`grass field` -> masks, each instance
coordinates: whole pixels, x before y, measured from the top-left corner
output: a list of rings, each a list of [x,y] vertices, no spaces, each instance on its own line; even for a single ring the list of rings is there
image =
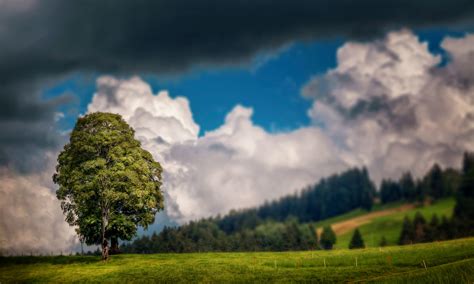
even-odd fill
[[[417,208],[413,207],[408,207],[407,204],[398,203],[375,207],[373,212],[377,212],[390,211],[390,214],[376,217],[376,213],[374,218],[365,220],[365,223],[359,225],[354,221],[354,227],[337,236],[336,248],[347,248],[355,228],[359,227],[367,247],[378,247],[382,236],[385,236],[389,245],[393,245],[397,244],[400,235],[403,219],[406,216],[413,218],[417,211],[421,212],[428,223],[435,212],[441,220],[441,215],[451,216],[456,201],[452,198],[448,198],[440,200],[431,205]],[[366,216],[369,212],[358,209],[342,215],[313,224],[319,228],[326,225],[332,225],[343,222],[350,223],[350,221]],[[404,210],[396,210],[401,208]]]
[[[112,256],[111,260],[105,263],[100,261],[98,257],[88,256],[25,257],[8,257],[0,258],[0,283],[21,282],[179,282],[288,282],[294,281],[315,282],[347,281],[352,282],[399,282],[428,283],[444,282],[455,283],[472,283],[474,279],[474,238],[426,244],[422,244],[399,247],[373,248],[358,250],[350,250],[342,249],[330,251],[231,253],[154,254],[150,255],[120,255]]]

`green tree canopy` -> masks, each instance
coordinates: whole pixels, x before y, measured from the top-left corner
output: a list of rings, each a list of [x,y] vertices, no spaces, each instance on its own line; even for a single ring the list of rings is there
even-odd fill
[[[140,142],[134,138],[134,131],[118,114],[104,113],[97,112],[79,118],[71,134],[70,140],[58,157],[58,163],[52,180],[60,186],[56,193],[67,221],[71,226],[75,226],[79,237],[90,245],[94,244],[102,245],[104,259],[108,258],[108,238],[117,244],[118,239],[130,240],[135,234],[138,226],[146,227],[154,221],[155,215],[159,210],[163,209],[163,196],[160,190],[162,169],[159,163],[154,161],[152,155],[147,151],[141,148]]]

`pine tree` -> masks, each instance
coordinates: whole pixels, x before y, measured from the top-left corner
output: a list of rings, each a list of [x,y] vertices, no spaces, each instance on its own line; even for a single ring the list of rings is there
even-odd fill
[[[438,240],[439,240],[439,232],[438,234],[440,224],[439,223],[439,219],[437,215],[438,214],[433,214],[430,222],[426,228],[426,232],[425,239],[427,242],[432,242]]]
[[[382,180],[380,187],[380,193],[381,201],[383,204],[400,200],[402,199],[402,190],[398,182],[393,181],[389,179],[390,180]]]
[[[416,198],[416,186],[412,176],[410,172],[405,172],[402,176],[399,181],[399,182],[404,200],[414,201]]]
[[[418,211],[417,211],[414,218],[413,223],[414,233],[414,237],[413,241],[416,243],[423,242],[425,242],[426,234],[426,221],[422,214]]]
[[[405,216],[402,227],[402,229],[399,241],[399,245],[403,245],[412,244],[414,239],[414,230],[412,222],[410,220],[407,216]]]
[[[463,170],[462,175],[461,182],[456,198],[456,207],[455,205],[453,220],[456,227],[457,235],[461,237],[464,236],[474,235],[474,153],[465,153],[463,161]]]
[[[443,215],[441,223],[439,227],[439,239],[442,240],[448,240],[453,238],[453,226],[452,224],[447,217]]]
[[[365,245],[362,237],[358,228],[356,228],[354,232],[351,240],[349,245],[349,249],[352,249],[365,248]]]
[[[320,239],[320,244],[323,249],[329,250],[333,248],[333,246],[336,242],[336,236],[334,232],[331,227],[332,226],[327,226],[323,228]]]
[[[438,164],[434,164],[427,176],[427,178],[429,186],[429,192],[432,198],[436,200],[437,199],[444,197],[446,194],[445,190],[446,191],[444,187],[443,174],[442,170]]]

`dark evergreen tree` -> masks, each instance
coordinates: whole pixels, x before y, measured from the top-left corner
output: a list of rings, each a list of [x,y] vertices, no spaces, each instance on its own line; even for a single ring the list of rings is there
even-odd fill
[[[453,238],[455,229],[453,226],[453,223],[449,221],[449,219],[445,216],[443,214],[441,223],[439,227],[439,240],[448,240]]]
[[[417,196],[416,195],[416,185],[410,172],[405,172],[402,176],[399,181],[399,183],[403,199],[410,201],[415,201]]]
[[[362,237],[360,232],[358,228],[356,228],[354,232],[349,245],[349,249],[352,249],[365,248],[365,245]]]
[[[427,186],[425,180],[418,180],[417,179],[415,188],[416,192],[416,196],[415,200],[419,203],[423,203],[424,202],[427,190]]]
[[[462,175],[459,189],[456,198],[456,202],[453,219],[456,230],[457,235],[461,237],[466,236],[474,235],[474,153],[469,153],[465,152],[463,160],[463,164]]]
[[[434,164],[430,171],[428,173],[425,178],[427,183],[428,189],[428,193],[434,200],[439,199],[445,196],[446,196],[446,191],[444,187],[443,174],[442,170],[438,164]]]
[[[388,243],[385,237],[386,236],[382,236],[381,241],[380,239],[379,245],[380,247],[384,247],[388,245]]]
[[[382,180],[380,188],[380,193],[381,201],[383,204],[387,203],[401,200],[403,196],[401,188],[399,184],[389,179],[390,180]]]
[[[417,211],[414,218],[413,222],[414,234],[413,242],[416,243],[424,242],[426,237],[426,221],[423,215],[418,211]]]
[[[426,229],[425,241],[430,242],[432,242],[440,239],[439,232],[440,222],[438,217],[437,214],[433,214],[431,219]]]
[[[447,195],[451,196],[457,193],[458,189],[459,189],[462,177],[462,173],[461,170],[450,168],[448,168],[443,171],[443,181],[445,190]]]
[[[336,236],[334,232],[331,227],[332,226],[327,226],[325,227],[324,227],[320,237],[320,244],[323,249],[329,250],[333,248],[333,246],[336,242]]]
[[[414,239],[414,230],[413,225],[409,218],[406,215],[403,221],[403,222],[401,234],[399,240],[399,245],[403,245],[412,244]]]

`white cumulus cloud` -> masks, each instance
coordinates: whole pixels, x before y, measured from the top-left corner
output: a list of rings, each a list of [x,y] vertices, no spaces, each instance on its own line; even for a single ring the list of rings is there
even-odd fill
[[[441,45],[451,58],[445,66],[440,66],[441,57],[430,52],[426,43],[420,42],[416,35],[407,30],[389,33],[384,39],[369,43],[347,43],[338,50],[337,66],[325,74],[314,77],[304,87],[302,91],[304,96],[315,99],[309,114],[314,121],[325,126],[325,133],[341,144],[343,148],[354,154],[358,163],[365,164],[378,179],[384,176],[397,177],[402,170],[411,169],[418,175],[423,173],[436,161],[448,166],[459,166],[460,156],[464,150],[474,150],[473,136],[474,96],[473,80],[474,52],[474,36],[470,35],[458,39],[446,38]]]

